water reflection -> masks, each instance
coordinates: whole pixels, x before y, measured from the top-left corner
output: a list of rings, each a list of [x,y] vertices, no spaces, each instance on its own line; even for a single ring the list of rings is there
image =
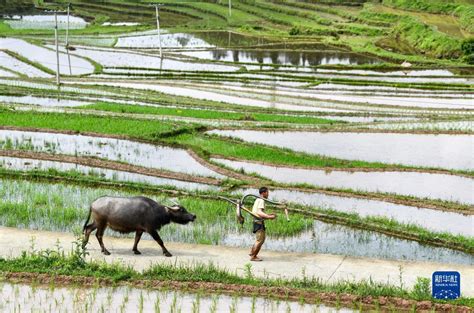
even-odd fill
[[[343,65],[374,64],[381,62],[379,60],[365,56],[349,52],[337,51],[290,51],[268,50],[209,50],[207,51],[191,51],[183,52],[185,55],[202,59],[221,61],[249,63],[297,66]]]
[[[387,259],[421,261],[462,264],[466,264],[470,265],[474,263],[474,256],[461,252],[445,248],[435,247],[424,245],[417,242],[390,237],[386,235],[370,231],[355,229],[340,225],[326,223],[319,221],[314,221],[313,227],[309,230],[297,236],[282,238],[268,238],[265,243],[265,248],[270,250],[294,252],[309,252],[334,254]],[[250,247],[255,240],[253,235],[249,230],[248,232],[229,234],[223,238],[221,244],[240,247]]]

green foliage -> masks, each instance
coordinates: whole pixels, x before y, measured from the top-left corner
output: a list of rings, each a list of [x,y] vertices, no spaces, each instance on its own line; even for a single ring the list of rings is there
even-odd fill
[[[430,285],[431,281],[429,278],[419,277],[417,277],[416,284],[414,285],[412,293],[414,297],[418,300],[426,300],[431,298],[431,289]]]
[[[222,111],[179,108],[156,107],[139,105],[129,105],[101,102],[77,108],[94,110],[126,113],[147,114],[166,115],[208,119],[225,120],[249,120],[267,122],[281,122],[288,123],[311,124],[327,124],[336,123],[336,121],[322,118],[306,116],[296,116],[279,114],[261,113],[246,113]]]
[[[462,50],[464,55],[469,55],[474,54],[474,36],[463,41],[461,47]]]
[[[78,187],[59,184],[44,184],[21,181],[0,180],[0,196],[8,194],[13,190],[24,195],[20,201],[6,201],[0,204],[0,225],[12,227],[40,229],[44,230],[65,231],[69,232],[81,227],[87,214],[88,206],[93,200],[104,194],[112,195],[133,196],[144,193],[122,193],[109,189],[98,190],[94,188]],[[179,198],[180,203],[199,217],[193,224],[185,229],[173,229],[163,228],[164,238],[177,239],[188,242],[207,244],[218,244],[221,238],[231,232],[240,232],[239,227],[235,221],[233,211],[229,209],[228,204],[220,200],[205,199],[190,196]],[[267,233],[272,236],[294,236],[312,226],[312,219],[295,213],[289,223],[283,217],[270,222]],[[147,195],[159,201],[166,201],[166,194],[160,194],[158,198],[154,195]],[[251,223],[247,222],[241,231],[250,232]],[[175,236],[174,232],[184,232],[184,236]],[[192,231],[186,232],[191,227]],[[70,173],[74,176],[78,174]],[[203,229],[207,230],[204,234]]]
[[[0,11],[2,15],[15,15],[24,14],[30,12],[34,10],[34,6],[32,1],[28,0],[3,0],[1,1],[0,2]]]
[[[459,19],[459,20],[461,27],[468,31],[472,33],[474,33],[474,5],[466,6],[468,5],[462,5],[464,6],[459,6],[453,13],[460,18]]]
[[[427,0],[383,0],[383,4],[394,7],[408,10],[443,14],[450,15],[452,14],[458,17],[462,28],[470,32],[474,32],[474,5],[470,4],[460,4],[453,1]]]
[[[472,64],[470,65],[474,64],[474,54],[470,54],[470,55],[465,56],[463,59],[465,63],[470,64]]]
[[[14,126],[74,131],[77,132],[94,132],[106,134],[124,135],[136,138],[153,139],[168,132],[177,131],[191,126],[181,122],[181,127],[175,124],[162,121],[132,120],[134,119],[118,117],[108,117],[89,115],[73,114],[51,113],[19,112],[8,112],[0,114],[0,125],[7,126]]]
[[[457,58],[461,56],[461,45],[460,41],[445,34],[437,31],[433,28],[425,24],[410,16],[406,16],[401,19],[394,28],[394,35],[402,38],[408,42],[414,47],[420,51],[438,58]]]

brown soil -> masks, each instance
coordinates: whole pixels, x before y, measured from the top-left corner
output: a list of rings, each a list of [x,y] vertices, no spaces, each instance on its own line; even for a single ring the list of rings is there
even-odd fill
[[[423,301],[409,300],[397,297],[371,296],[362,296],[346,293],[339,294],[334,292],[319,292],[283,287],[270,287],[235,284],[228,284],[212,282],[194,282],[172,281],[148,280],[131,280],[133,281],[121,282],[118,285],[125,285],[138,288],[157,289],[172,289],[193,292],[199,291],[210,294],[211,289],[214,293],[245,296],[257,296],[267,298],[296,301],[304,301],[305,303],[312,304],[324,303],[333,306],[357,307],[361,306],[367,310],[379,308],[383,311],[393,311],[394,307],[398,311],[413,311],[414,308],[417,312],[455,312],[464,313],[473,312],[471,307],[457,305],[436,303],[429,301]],[[53,283],[60,286],[75,286],[79,285],[83,288],[94,288],[98,286],[115,286],[118,284],[109,279],[89,277],[58,275],[52,276],[47,274],[29,273],[24,272],[16,273],[9,273],[3,273],[5,280],[14,283],[34,283],[44,285],[49,285]]]

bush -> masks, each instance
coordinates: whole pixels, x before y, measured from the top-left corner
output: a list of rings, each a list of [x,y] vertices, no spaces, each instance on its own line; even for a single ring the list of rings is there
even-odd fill
[[[289,34],[289,35],[293,36],[300,35],[301,33],[301,31],[299,27],[295,26],[294,26],[290,29]]]
[[[463,41],[461,45],[461,49],[464,55],[468,56],[474,54],[474,37],[470,38],[469,38]]]
[[[430,286],[431,282],[429,278],[419,277],[417,277],[417,280],[412,293],[415,298],[419,300],[428,299],[431,297],[431,288]]]
[[[469,54],[471,55],[467,55],[463,58],[463,62],[467,63],[468,64],[472,64],[470,65],[474,64],[474,54]]]

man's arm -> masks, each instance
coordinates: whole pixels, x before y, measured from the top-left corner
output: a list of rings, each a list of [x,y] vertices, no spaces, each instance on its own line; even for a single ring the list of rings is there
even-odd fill
[[[264,213],[260,207],[255,214],[261,218],[266,219],[275,219],[276,217],[276,215],[274,214],[266,214],[265,211]]]

